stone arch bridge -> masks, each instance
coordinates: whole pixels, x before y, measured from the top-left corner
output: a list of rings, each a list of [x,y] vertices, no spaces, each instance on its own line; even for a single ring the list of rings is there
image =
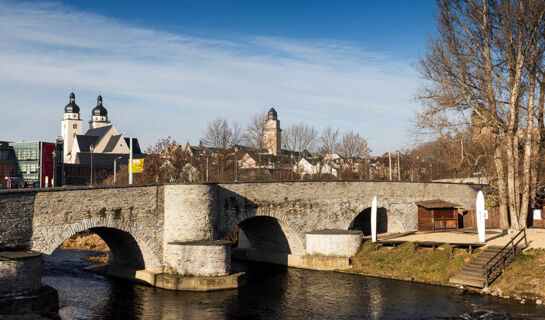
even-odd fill
[[[383,228],[389,232],[403,232],[417,229],[417,209],[415,202],[426,200],[441,199],[459,204],[469,210],[474,209],[474,199],[481,186],[477,185],[446,183],[419,183],[376,181],[325,182],[266,182],[175,184],[110,187],[96,187],[14,190],[0,190],[0,251],[13,251],[32,250],[50,254],[66,239],[78,232],[89,229],[105,240],[111,250],[110,264],[160,272],[167,268],[170,254],[167,244],[177,241],[210,240],[222,239],[234,226],[239,225],[243,231],[245,245],[261,250],[299,255],[305,255],[305,234],[316,230],[335,229],[348,230],[360,214],[368,211],[374,196],[378,198],[378,204],[386,214]]]

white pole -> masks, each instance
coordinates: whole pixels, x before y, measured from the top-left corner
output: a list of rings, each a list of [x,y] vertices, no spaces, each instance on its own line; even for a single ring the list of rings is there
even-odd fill
[[[114,159],[114,186],[116,183],[116,160],[118,159]]]
[[[372,241],[373,243],[377,242],[377,200],[375,196],[373,199],[371,211],[371,227]]]
[[[392,166],[391,151],[391,147],[389,144],[388,148],[389,164],[389,180],[392,181]]]
[[[479,242],[485,242],[485,202],[484,195],[482,191],[479,191],[477,196],[476,203],[476,213],[477,225]]]
[[[130,139],[130,151],[129,168],[129,184],[132,185],[133,183],[133,173],[132,169],[133,155],[133,140],[131,136]]]

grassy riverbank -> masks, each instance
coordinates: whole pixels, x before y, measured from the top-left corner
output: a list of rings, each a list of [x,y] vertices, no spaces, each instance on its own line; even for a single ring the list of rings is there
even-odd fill
[[[452,248],[452,254],[448,245],[444,245],[434,250],[430,248],[415,248],[414,244],[410,242],[405,243],[395,248],[387,247],[382,247],[376,250],[377,246],[370,242],[365,242],[355,256],[353,263],[353,272],[367,275],[404,280],[421,282],[444,285],[449,285],[448,279],[461,270],[476,254],[469,254],[467,250]]]
[[[516,257],[511,264],[490,287],[488,292],[494,295],[513,298],[533,300],[540,304],[545,302],[545,249],[530,249]]]
[[[453,275],[462,270],[465,265],[478,255],[478,251],[472,254],[463,249],[453,248],[452,253],[448,245],[444,245],[434,250],[427,248],[415,248],[414,244],[410,242],[404,243],[396,248],[386,247],[380,247],[377,251],[377,245],[366,241],[354,257],[352,272],[366,275],[403,280],[450,286],[449,280]],[[530,249],[515,258],[511,265],[494,281],[490,287],[482,292],[506,298],[515,298],[519,300],[530,300],[540,304],[545,303],[545,249]]]

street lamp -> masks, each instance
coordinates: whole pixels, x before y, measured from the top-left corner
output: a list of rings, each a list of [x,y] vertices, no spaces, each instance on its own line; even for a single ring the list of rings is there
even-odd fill
[[[90,175],[90,185],[92,188],[93,184],[93,156],[94,146],[92,143],[89,148],[91,155],[90,153],[91,158]]]
[[[236,144],[234,148],[235,154],[235,182],[238,182],[238,152],[239,148]]]
[[[122,158],[121,156],[114,159],[114,186],[116,183],[116,161]]]
[[[51,181],[51,185],[54,189],[55,185],[55,182],[57,171],[56,152],[55,151],[52,152],[53,164],[53,177]]]

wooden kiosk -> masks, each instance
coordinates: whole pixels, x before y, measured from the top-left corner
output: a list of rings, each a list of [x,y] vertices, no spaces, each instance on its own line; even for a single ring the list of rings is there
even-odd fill
[[[418,206],[418,231],[423,231],[454,230],[459,228],[459,212],[463,208],[459,205],[442,200],[430,200],[426,201],[422,201],[414,203]]]

